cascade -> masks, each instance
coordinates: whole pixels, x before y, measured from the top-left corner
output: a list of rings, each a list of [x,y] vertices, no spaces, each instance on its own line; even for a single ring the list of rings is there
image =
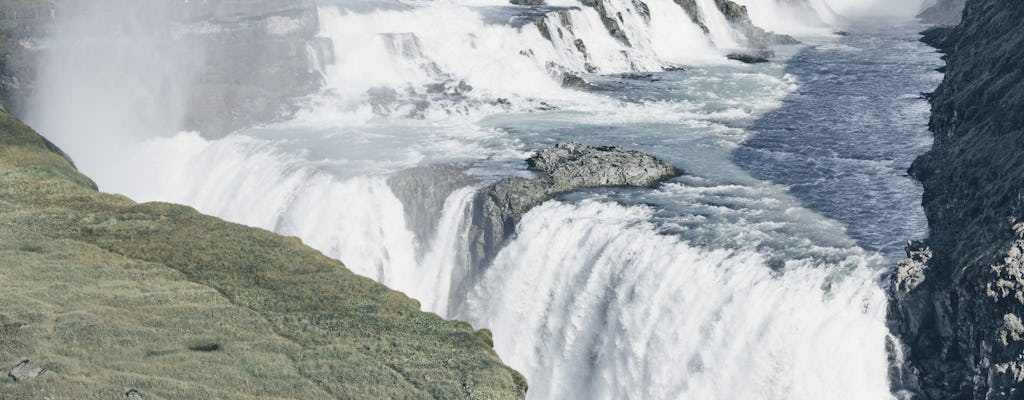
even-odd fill
[[[885,342],[885,296],[877,285],[884,261],[857,246],[840,225],[804,208],[781,188],[746,176],[728,156],[749,134],[743,127],[781,102],[800,83],[778,63],[750,67],[726,60],[724,54],[740,46],[739,36],[712,0],[696,0],[708,33],[704,32],[674,0],[605,0],[599,1],[553,0],[544,6],[513,6],[501,1],[324,1],[319,3],[317,41],[303,46],[309,72],[324,82],[322,89],[296,100],[294,114],[219,138],[182,129],[180,99],[195,96],[168,56],[128,39],[111,44],[95,39],[110,54],[64,51],[58,39],[46,67],[37,104],[68,113],[37,112],[33,121],[105,189],[137,199],[179,202],[225,219],[294,236],[350,268],[419,300],[423,309],[493,330],[497,353],[531,380],[530,398],[640,399],[645,398],[889,399]],[[661,188],[583,191],[545,203],[526,214],[509,243],[488,266],[468,266],[468,209],[479,187],[501,177],[527,174],[521,160],[536,148],[569,139],[643,149],[684,167],[692,174]],[[428,239],[408,220],[407,199],[388,186],[388,178],[416,165],[462,164],[480,181],[447,193]],[[859,9],[849,0],[764,1],[743,0],[754,23],[767,29],[823,41]],[[134,81],[108,98],[89,74],[98,70]],[[599,89],[579,90],[561,86],[566,73],[583,78]],[[97,138],[81,136],[82,129],[103,133]]]

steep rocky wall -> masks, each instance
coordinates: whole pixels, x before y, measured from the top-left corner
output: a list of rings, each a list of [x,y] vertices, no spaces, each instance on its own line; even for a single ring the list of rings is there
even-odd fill
[[[930,124],[935,140],[933,149],[915,161],[910,172],[925,185],[923,203],[932,233],[926,242],[912,244],[893,279],[890,315],[893,330],[906,346],[906,379],[896,379],[895,386],[929,399],[1007,399],[1024,397],[1024,207],[1024,51],[1024,2],[996,0],[968,0],[962,24],[951,30],[928,32],[927,39],[948,54],[945,80],[931,96],[933,113]]]
[[[933,24],[949,26],[954,26],[960,23],[962,14],[965,7],[965,0],[938,0],[938,2],[924,10],[919,16],[924,22]]]
[[[419,311],[418,302],[349,271],[345,266],[290,238],[208,217],[184,206],[160,203],[137,204],[124,197],[101,193],[42,137],[7,113],[0,113],[0,399],[125,399],[133,389],[150,399],[340,399],[516,399],[525,396],[526,379],[501,363],[493,350],[491,332]],[[47,373],[32,380],[13,381],[5,376],[24,359]]]
[[[35,44],[36,39],[47,35],[54,19],[56,6],[53,0],[5,0],[0,3],[0,103],[12,112],[22,114],[32,93],[37,70],[38,54]]]
[[[9,0],[0,5],[0,99],[14,115],[27,115],[28,101],[35,93],[42,60],[63,41],[88,39],[92,44],[144,37],[150,47],[164,49],[167,59],[186,70],[181,74],[190,78],[184,83],[182,104],[167,104],[168,109],[182,109],[183,118],[173,129],[197,130],[215,137],[248,125],[276,120],[293,112],[293,100],[319,89],[322,85],[321,62],[330,58],[330,47],[316,37],[319,21],[314,0],[230,0],[208,1],[148,0]]]

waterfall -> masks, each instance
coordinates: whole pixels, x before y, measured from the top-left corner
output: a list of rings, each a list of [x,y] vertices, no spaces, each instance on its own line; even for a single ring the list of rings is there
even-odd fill
[[[322,89],[290,100],[284,117],[214,138],[206,132],[183,131],[183,100],[203,96],[190,86],[192,69],[176,69],[183,62],[140,39],[91,37],[92,47],[64,47],[58,40],[47,58],[33,123],[70,154],[103,190],[126,194],[137,201],[173,201],[228,220],[295,236],[362,275],[373,278],[420,301],[422,309],[492,330],[498,355],[530,379],[530,398],[625,399],[889,399],[884,322],[886,299],[878,284],[882,261],[858,248],[839,224],[816,215],[785,194],[786,189],[747,177],[728,157],[758,113],[777,106],[797,83],[780,62],[751,66],[728,61],[724,55],[739,46],[736,33],[712,0],[696,0],[707,33],[673,0],[602,0],[603,14],[590,1],[550,0],[546,6],[514,6],[502,1],[401,1],[321,0],[316,41],[300,45],[306,72],[323,81]],[[653,152],[686,168],[692,175],[658,189],[588,191],[549,201],[529,212],[516,227],[516,235],[489,266],[468,266],[467,211],[480,187],[502,177],[528,174],[522,162],[529,152],[564,136]],[[409,167],[458,162],[481,182],[447,194],[431,238],[417,237],[403,203],[388,185],[388,177]],[[861,9],[853,0],[737,0],[746,6],[754,23],[780,33],[828,36]],[[567,75],[598,83],[584,91],[561,86]],[[462,292],[452,282],[468,282]]]
[[[513,367],[531,377],[531,398],[630,399],[888,399],[884,314],[887,302],[863,255],[852,254],[832,266],[808,260],[791,260],[779,272],[769,268],[765,255],[744,249],[701,249],[659,232],[648,223],[652,209],[584,201],[579,204],[548,203],[534,210],[520,223],[517,238],[499,255],[458,316],[495,330],[495,347]]]

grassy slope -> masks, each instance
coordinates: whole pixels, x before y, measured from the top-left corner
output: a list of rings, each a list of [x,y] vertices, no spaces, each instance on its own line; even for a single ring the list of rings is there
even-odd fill
[[[525,392],[525,379],[501,363],[492,349],[489,331],[475,331],[467,324],[420,312],[416,301],[351,272],[342,265],[293,239],[205,216],[188,207],[159,203],[137,204],[124,197],[99,193],[94,184],[48,147],[44,139],[10,115],[0,112],[0,366],[5,371],[25,357],[53,371],[48,378],[19,383],[0,381],[0,398],[111,398],[133,387],[153,398],[515,398]],[[189,346],[216,343],[222,348],[213,352],[191,351]]]

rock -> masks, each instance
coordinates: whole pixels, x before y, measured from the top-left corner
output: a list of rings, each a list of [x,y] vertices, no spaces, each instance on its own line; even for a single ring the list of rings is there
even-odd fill
[[[509,3],[514,5],[529,6],[541,6],[545,5],[545,0],[510,0]]]
[[[922,204],[929,221],[930,236],[924,243],[909,245],[908,258],[900,263],[889,287],[890,305],[888,316],[890,328],[905,346],[905,371],[912,376],[894,384],[894,390],[912,393],[923,399],[1016,399],[1024,397],[1024,328],[1019,317],[1024,316],[1024,172],[1024,149],[1021,145],[1024,129],[1024,73],[1019,67],[1024,64],[1024,25],[1024,4],[997,0],[968,0],[959,27],[927,30],[922,40],[948,54],[944,80],[930,96],[932,114],[929,126],[935,138],[931,150],[914,161],[909,172],[923,184]],[[943,0],[936,6],[955,11],[959,2]]]
[[[42,376],[46,374],[46,369],[35,366],[30,360],[27,359],[22,361],[11,370],[8,375],[9,378],[16,382],[28,381]]]
[[[769,62],[771,57],[770,52],[760,52],[756,53],[732,53],[727,55],[726,57],[731,60],[737,61],[748,64],[753,64],[764,63]]]
[[[604,26],[611,36],[626,46],[631,48],[631,44],[620,26],[616,16],[611,15],[604,5],[604,0],[581,0],[581,3],[586,6],[593,7],[598,13]]]
[[[40,67],[44,49],[62,53],[65,46],[97,46],[96,54],[114,53],[136,62],[130,50],[142,46],[162,48],[160,64],[174,65],[175,79],[183,79],[182,92],[161,100],[154,107],[171,110],[181,109],[181,120],[172,121],[171,130],[196,130],[210,137],[218,137],[240,128],[281,119],[294,112],[295,99],[317,91],[323,85],[322,68],[333,56],[329,39],[317,38],[319,27],[318,11],[314,0],[230,0],[208,1],[154,0],[108,0],[101,2],[90,0],[21,0],[0,4],[0,59],[7,58],[7,62],[0,63],[0,99],[13,114],[26,115],[29,100],[40,88],[40,80],[49,78]],[[29,10],[35,10],[31,15],[40,17],[9,19],[14,11],[23,16]],[[110,65],[81,65],[81,69],[110,69]],[[10,49],[10,57],[4,57],[4,49]],[[101,58],[91,63],[102,64],[106,60]],[[137,38],[137,43],[124,38]]]
[[[541,150],[527,160],[528,170],[538,172],[538,177],[529,179],[520,177],[505,178],[478,192],[472,204],[472,223],[469,236],[471,264],[477,268],[484,268],[489,263],[514,232],[516,224],[522,216],[532,208],[560,194],[583,188],[610,187],[651,187],[666,179],[679,176],[682,172],[669,163],[637,151],[629,151],[615,146],[593,147],[575,143],[562,143],[553,147]]]
[[[441,164],[435,165],[416,167],[400,171],[391,175],[387,182],[393,193],[403,203],[407,225],[411,228],[422,245],[429,245],[433,238],[446,200],[451,193],[458,189],[477,183],[480,179],[465,173],[468,166],[460,164]]]
[[[710,33],[709,29],[704,22],[702,16],[701,18],[700,10],[695,0],[673,0],[676,4],[680,6],[689,17],[705,34]]]
[[[579,76],[569,72],[563,72],[561,76],[561,86],[565,88],[580,89],[587,89],[591,88],[591,84]]]
[[[641,80],[643,81],[654,82],[662,80],[653,74],[647,73],[622,73],[615,76],[621,79],[628,80]]]
[[[927,23],[946,26],[953,26],[957,25],[961,22],[961,18],[965,8],[966,0],[939,0],[938,2],[923,11],[918,17],[923,21]]]
[[[746,46],[757,49],[763,49],[775,45],[789,45],[802,43],[791,36],[767,31],[753,24],[748,14],[746,7],[729,0],[715,0],[715,4],[718,9],[725,17],[736,31],[742,35]],[[676,4],[680,6],[693,22],[707,34],[711,32],[704,21],[699,8],[695,0],[673,0]]]
[[[134,400],[139,400],[144,399],[144,396],[138,391],[134,389],[131,389],[124,394],[124,398]]]

